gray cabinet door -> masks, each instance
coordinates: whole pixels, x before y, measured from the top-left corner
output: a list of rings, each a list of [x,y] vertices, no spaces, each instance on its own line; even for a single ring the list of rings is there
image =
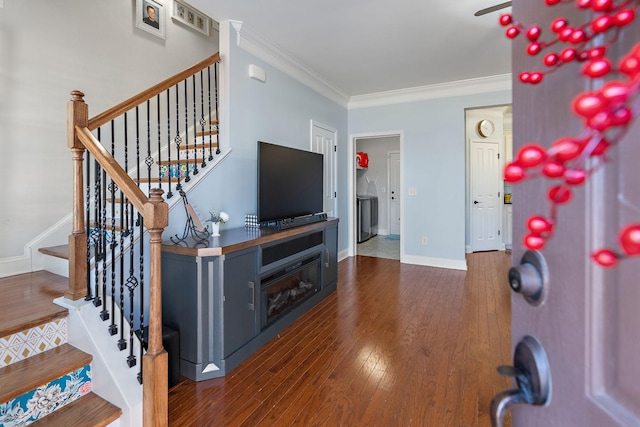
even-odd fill
[[[235,253],[226,256],[223,263],[224,273],[224,300],[223,304],[224,318],[224,341],[223,355],[227,357],[251,339],[256,336],[259,331],[258,321],[259,299],[259,284],[256,280],[257,258],[257,249],[246,252]]]
[[[323,288],[333,283],[337,282],[338,275],[337,254],[338,226],[336,225],[325,228],[325,247],[323,255],[323,261],[322,284]]]

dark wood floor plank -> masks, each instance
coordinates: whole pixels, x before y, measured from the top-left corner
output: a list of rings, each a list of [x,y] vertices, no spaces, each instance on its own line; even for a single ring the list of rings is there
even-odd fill
[[[510,362],[510,292],[503,288],[510,259],[503,251],[469,254],[467,272],[403,264],[393,260],[359,256],[340,261],[338,290],[312,309],[224,378],[197,383],[183,378],[169,393],[169,419],[172,426],[228,425],[257,426],[396,426],[488,426],[488,403],[496,392],[509,386],[495,371],[496,365]]]

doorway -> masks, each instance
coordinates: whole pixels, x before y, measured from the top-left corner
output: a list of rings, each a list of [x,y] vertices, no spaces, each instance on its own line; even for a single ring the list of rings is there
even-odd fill
[[[350,149],[353,160],[351,173],[350,198],[352,207],[350,211],[350,227],[352,239],[352,255],[368,256],[401,260],[402,205],[401,166],[402,159],[401,150],[402,136],[400,132],[352,136]]]
[[[466,186],[466,252],[501,250],[511,247],[511,210],[510,187],[504,183],[502,176],[503,166],[511,159],[511,105],[498,106],[469,109],[465,110],[466,150],[466,169],[467,173]]]

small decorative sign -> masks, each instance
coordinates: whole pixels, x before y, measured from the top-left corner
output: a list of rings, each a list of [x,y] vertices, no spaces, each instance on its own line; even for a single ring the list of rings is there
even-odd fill
[[[190,28],[209,36],[209,30],[211,26],[211,18],[191,6],[184,3],[182,1],[174,0],[173,8],[172,19]]]

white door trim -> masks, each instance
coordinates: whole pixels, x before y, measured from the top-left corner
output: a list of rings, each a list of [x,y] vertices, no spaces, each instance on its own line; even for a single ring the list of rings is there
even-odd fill
[[[389,192],[391,189],[391,156],[394,154],[402,155],[400,151],[388,151],[387,154],[387,191],[386,195],[387,199],[387,234],[391,234],[392,224],[392,204],[390,200]],[[402,198],[400,193],[397,197],[400,197],[400,202],[402,205]]]
[[[357,237],[356,222],[356,196],[355,192],[356,180],[356,164],[355,160],[356,150],[356,141],[360,139],[390,137],[398,137],[400,145],[400,166],[401,170],[400,177],[400,183],[401,193],[404,186],[404,130],[397,131],[377,132],[354,134],[350,134],[349,138],[348,155],[348,198],[349,202],[348,217],[348,256],[355,256],[356,252]],[[400,261],[402,263],[405,257],[403,234],[404,236],[404,197],[401,197],[401,204],[400,208],[401,214],[401,228],[400,232],[401,236],[400,245]]]
[[[496,134],[486,140],[490,141],[497,140],[500,144],[499,150],[500,156],[500,168],[503,169],[504,165],[504,109],[510,104],[502,104],[493,106],[465,108],[465,172],[466,176],[465,181],[465,197],[466,201],[465,212],[465,248],[467,253],[473,252],[472,231],[473,224],[472,222],[473,196],[471,193],[472,184],[471,163],[470,159],[471,155],[471,140],[477,137],[476,126],[478,120],[485,118],[490,118],[496,123]],[[503,203],[500,203],[499,210],[500,218],[503,218]],[[504,191],[504,183],[501,179],[500,193]],[[502,243],[499,249],[504,250],[504,243]],[[505,228],[503,223],[501,228]]]
[[[486,169],[493,171],[496,181],[491,181],[493,185],[491,192],[481,194],[487,198],[480,201],[483,203],[494,201],[494,208],[490,217],[494,220],[489,222],[496,226],[494,227],[495,234],[489,233],[485,230],[482,234],[483,238],[482,242],[476,239],[476,228],[478,218],[477,208],[474,207],[476,193],[475,195],[474,191],[476,182],[486,182],[487,174],[479,174],[472,161],[469,170],[471,180],[469,192],[470,220],[469,222],[471,231],[470,236],[470,243],[471,251],[481,250],[504,250],[504,244],[502,238],[503,212],[502,208],[503,206],[501,196],[503,190],[500,185],[499,176],[502,168],[501,164],[502,156],[500,156],[501,148],[499,141],[493,140],[479,140],[469,138],[470,156],[470,161],[474,159],[475,150],[473,148],[481,145],[495,147],[495,157],[492,156],[498,167]],[[475,181],[479,176],[483,178],[479,181]],[[484,150],[482,159],[487,159],[484,156],[485,152]],[[478,221],[479,225],[485,223]],[[486,205],[481,204],[479,208]],[[482,218],[489,218],[487,215]],[[483,213],[487,210],[483,208]],[[493,235],[493,239],[489,238]]]
[[[317,127],[325,130],[330,133],[334,134],[334,145],[336,148],[332,151],[333,177],[332,181],[334,186],[333,190],[335,193],[334,198],[334,202],[333,211],[335,216],[338,216],[337,178],[338,162],[337,153],[338,135],[337,130],[331,127],[311,119],[310,122],[310,150],[313,151],[314,137],[314,128]]]

